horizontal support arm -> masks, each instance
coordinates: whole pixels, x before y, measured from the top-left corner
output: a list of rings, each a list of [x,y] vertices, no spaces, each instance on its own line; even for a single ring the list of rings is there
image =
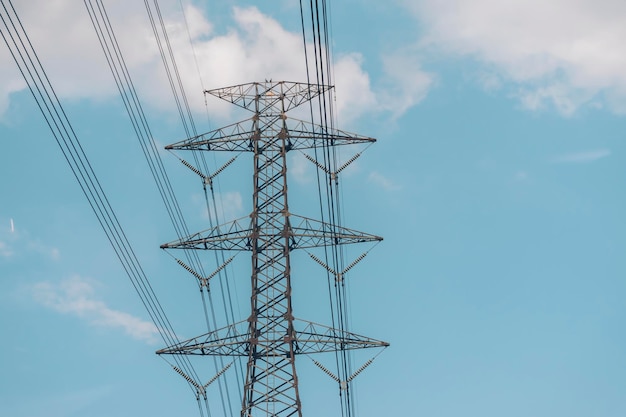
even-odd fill
[[[293,215],[289,215],[290,226],[288,232],[290,249],[299,249],[367,242],[374,242],[383,240],[381,237],[338,226],[304,217]],[[247,218],[241,218],[230,223],[200,232],[183,239],[161,245],[161,249],[192,249],[215,250],[252,250],[251,243],[254,232],[259,236],[263,236],[263,229],[253,230],[251,222],[243,223]],[[266,241],[269,239],[257,239],[257,241]],[[276,236],[272,234],[267,236]]]
[[[274,82],[270,80],[265,82],[255,82],[209,90],[204,92],[219,98],[245,109],[256,112],[266,113],[274,108],[284,105],[284,111],[290,110],[324,93],[334,87],[331,86],[285,81]],[[256,107],[259,103],[263,103],[263,107],[258,109]]]
[[[316,124],[296,119],[289,119],[291,126],[285,131],[281,130],[273,131],[268,129],[255,132],[252,127],[254,119],[250,118],[228,126],[215,130],[166,146],[167,150],[193,150],[216,151],[254,151],[253,141],[258,134],[270,137],[285,135],[287,142],[288,150],[303,150],[326,146],[336,146],[367,143],[374,143],[376,139],[359,135],[336,129],[326,128]]]
[[[343,331],[312,322],[296,319],[294,321],[295,335],[292,339],[286,336],[278,340],[263,340],[264,334],[259,334],[252,339],[248,332],[248,321],[242,321],[160,350],[155,353],[160,354],[174,354],[224,356],[248,356],[250,344],[262,342],[263,346],[276,346],[272,351],[261,352],[267,356],[283,356],[288,354],[289,350],[287,343],[293,341],[296,345],[295,354],[308,354],[334,352],[340,350],[349,350],[388,347],[388,343],[349,332]]]

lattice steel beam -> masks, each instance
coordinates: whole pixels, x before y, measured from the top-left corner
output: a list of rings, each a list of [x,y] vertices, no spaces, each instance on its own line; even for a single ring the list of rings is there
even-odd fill
[[[260,238],[269,239],[278,237],[276,233],[269,233],[265,230],[253,228],[248,216],[225,224],[193,234],[183,239],[160,245],[164,249],[191,249],[214,250],[228,250],[251,251],[253,238]],[[308,218],[294,215],[288,216],[289,227],[279,236],[288,238],[290,250],[337,245],[383,241],[381,237],[338,226]]]
[[[302,150],[332,146],[349,145],[363,143],[374,143],[376,139],[355,134],[337,129],[325,128],[319,125],[297,119],[289,118],[290,125],[287,131],[278,130],[270,133],[278,136],[283,133],[288,139],[286,146],[290,150]],[[250,129],[254,118],[250,118],[228,126],[217,129],[167,146],[167,150],[194,150],[217,151],[232,151],[253,152],[252,145],[256,131]]]
[[[309,322],[296,320],[293,315],[290,252],[295,249],[381,241],[381,237],[291,214],[289,209],[287,191],[287,154],[290,150],[374,142],[374,139],[287,118],[286,112],[329,90],[332,87],[282,81],[260,83],[252,83],[206,91],[210,94],[253,112],[250,119],[167,146],[167,149],[214,151],[253,152],[253,179],[252,212],[248,218],[236,220],[161,246],[166,249],[234,250],[251,252],[252,264],[250,315],[246,321],[234,324],[161,350],[159,354],[215,355],[247,357],[247,362],[241,416],[249,417],[262,415],[280,417],[302,416],[295,361],[296,355],[388,346],[383,342]]]
[[[263,82],[255,82],[204,91],[206,93],[227,101],[240,107],[264,116],[269,116],[274,115],[276,110],[282,113],[286,112],[308,101],[329,90],[334,87],[331,86],[284,81],[274,82],[270,81]]]
[[[350,332],[343,331],[319,324],[303,320],[294,319],[294,328],[293,341],[298,345],[294,351],[295,355],[333,352],[341,349],[346,350],[387,347],[388,343],[370,338]],[[180,354],[218,356],[248,356],[249,352],[249,321],[242,321],[157,351],[158,354]],[[286,356],[289,352],[278,348],[269,354],[276,356]],[[303,330],[294,330],[299,328]]]

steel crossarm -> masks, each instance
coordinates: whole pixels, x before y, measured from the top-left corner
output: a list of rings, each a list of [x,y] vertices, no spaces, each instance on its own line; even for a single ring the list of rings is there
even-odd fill
[[[183,239],[161,245],[161,249],[195,249],[218,250],[250,250],[250,245],[251,229],[249,217],[244,217],[225,224],[223,224],[207,230],[195,233]]]
[[[156,354],[179,354],[200,355],[223,356],[248,356],[248,342],[250,338],[248,334],[249,321],[240,321],[240,322],[232,324],[197,337],[187,340],[166,348],[158,350]]]
[[[274,350],[257,353],[264,356],[284,356],[289,353],[284,348],[283,339],[277,340],[265,340],[262,334],[255,337],[250,336],[248,330],[249,321],[242,321],[160,350],[155,353],[160,354],[178,354],[214,356],[248,356],[250,344],[262,344],[276,347]],[[377,340],[350,332],[340,330],[305,320],[294,319],[295,335],[293,339],[296,344],[295,354],[309,354],[333,352],[340,350],[350,350],[372,348],[382,348],[390,345],[386,342]]]
[[[286,81],[272,82],[271,80],[264,82],[255,82],[209,90],[205,90],[205,93],[219,98],[245,109],[259,113],[271,114],[272,110],[281,108],[286,112],[326,92],[333,88],[332,86],[313,84]],[[263,107],[257,107],[259,103],[263,103]],[[261,96],[264,100],[258,100]]]
[[[189,138],[166,146],[165,149],[170,150],[193,150],[216,151],[254,151],[253,145],[254,131],[252,127],[253,118],[249,118],[242,121]]]
[[[268,127],[262,127],[261,131],[265,135],[275,136],[284,135],[287,141],[288,150],[301,150],[319,148],[326,146],[336,146],[369,143],[374,143],[376,139],[332,128],[325,128],[320,125],[297,119],[290,118],[287,130],[280,129],[269,133],[273,121],[268,122]],[[192,150],[215,151],[254,151],[253,141],[258,132],[252,128],[253,117],[240,122],[174,143],[166,146],[166,150]]]
[[[295,319],[293,324],[303,330],[298,330],[296,334],[296,340],[298,345],[297,354],[308,354],[330,352],[335,352],[341,350],[350,350],[370,348],[380,348],[390,346],[387,342],[377,340],[354,333],[333,328],[316,323],[299,319]]]
[[[375,138],[367,137],[341,130],[323,126],[302,120],[292,118],[289,119],[290,125],[287,136],[290,141],[290,149],[301,150],[319,148],[325,146],[336,146],[358,144],[377,142]]]
[[[292,226],[290,230],[290,242],[292,249],[296,249],[320,247],[332,245],[340,245],[358,243],[383,241],[382,237],[377,236],[313,219],[296,215],[291,215],[290,218]]]
[[[288,228],[289,246],[291,250],[298,249],[357,243],[383,241],[381,237],[296,215],[290,215],[289,220],[292,226]],[[236,250],[243,251],[252,250],[251,243],[251,237],[265,236],[263,228],[254,232],[249,222],[244,227],[244,223],[249,217],[245,217],[223,225],[193,234],[186,238],[161,245],[161,249],[191,249],[220,250]],[[267,236],[274,237],[275,233],[271,233]]]

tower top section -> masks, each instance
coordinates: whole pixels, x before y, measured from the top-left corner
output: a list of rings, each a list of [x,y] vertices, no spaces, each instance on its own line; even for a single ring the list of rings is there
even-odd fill
[[[284,113],[328,91],[333,88],[332,86],[284,81],[275,82],[266,80],[265,82],[254,82],[216,89],[203,91],[205,94],[209,94],[229,102],[254,113],[269,114]]]

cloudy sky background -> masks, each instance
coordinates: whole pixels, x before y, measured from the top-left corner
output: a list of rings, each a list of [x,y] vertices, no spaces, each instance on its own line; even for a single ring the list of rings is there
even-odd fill
[[[358,380],[359,415],[498,416],[621,416],[626,413],[625,338],[621,330],[626,319],[624,271],[626,193],[621,185],[626,169],[624,136],[626,105],[626,3],[619,1],[422,0],[382,2],[349,0],[332,5],[332,33],[338,126],[380,139],[342,175],[346,225],[386,237],[353,271],[350,289],[354,330],[393,344]],[[160,347],[156,333],[59,152],[4,44],[0,49],[0,300],[0,328],[5,336],[1,349],[0,414],[13,416],[198,415],[195,401],[180,377],[152,352]],[[158,246],[175,237],[139,149],[83,4],[67,0],[13,2],[152,284],[182,337],[197,335],[194,284]],[[239,1],[183,3],[165,1],[160,4],[199,129],[209,130],[242,118],[229,106],[203,97],[201,90],[264,79],[305,80],[298,5],[284,0],[268,5]],[[157,141],[164,145],[184,138],[143,3],[108,0],[105,4]],[[221,175],[218,195],[225,218],[248,214],[249,169],[242,163]],[[187,170],[166,154],[165,159],[192,228],[206,228],[201,189]],[[295,155],[291,160],[293,207],[313,185],[314,167]],[[322,377],[305,386],[309,393],[334,392],[333,381]],[[239,290],[246,292],[246,259],[240,254]],[[301,257],[293,271],[315,268]],[[324,406],[305,402],[307,415]],[[305,299],[300,311],[315,310]]]

